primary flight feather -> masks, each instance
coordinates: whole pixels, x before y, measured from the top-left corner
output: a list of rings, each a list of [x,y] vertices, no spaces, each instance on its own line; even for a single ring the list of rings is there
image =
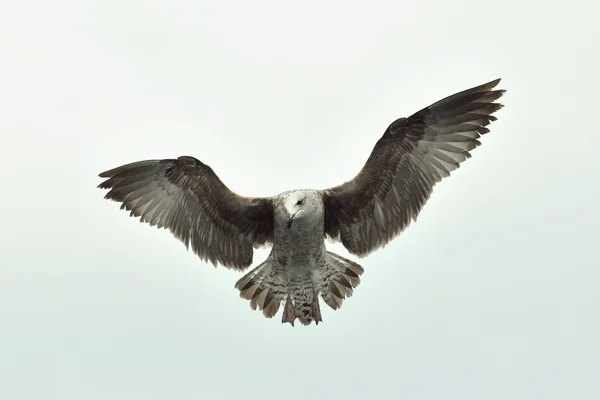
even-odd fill
[[[492,115],[503,106],[495,101],[503,95],[504,90],[494,90],[500,79],[449,96],[405,118],[399,118],[390,125],[375,145],[366,163],[356,177],[341,185],[323,190],[292,190],[270,197],[254,198],[241,196],[231,191],[209,166],[192,157],[184,156],[174,159],[140,161],[115,168],[99,174],[105,180],[98,187],[109,190],[105,198],[121,202],[121,206],[143,222],[169,230],[203,260],[241,271],[252,265],[254,248],[269,244],[273,247],[267,259],[240,279],[236,284],[242,298],[249,300],[253,309],[259,308],[267,318],[272,318],[284,303],[282,321],[293,325],[296,319],[306,325],[322,321],[319,303],[319,295],[332,309],[337,309],[359,284],[363,268],[352,261],[326,250],[324,239],[329,238],[340,242],[352,254],[363,257],[384,246],[415,220],[431,193],[435,184],[459,167],[479,144],[480,136],[490,131],[485,127],[497,119]]]

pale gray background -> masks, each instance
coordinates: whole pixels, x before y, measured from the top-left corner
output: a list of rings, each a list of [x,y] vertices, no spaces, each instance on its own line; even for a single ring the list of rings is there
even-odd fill
[[[360,2],[202,1],[39,1],[3,2],[0,11],[0,107],[2,207],[0,265],[0,399],[255,399],[292,398],[517,399],[599,399],[600,351],[598,213],[600,170],[596,160],[600,138],[597,120],[599,84],[597,8],[591,2],[462,1]],[[323,307],[323,325],[292,328],[253,312],[232,286],[242,274],[202,263],[168,233],[138,223],[96,189],[98,172],[132,161],[190,154],[208,163],[233,190],[244,195],[270,195],[292,188],[324,188],[354,177],[388,123],[446,96],[501,76],[507,92],[492,131],[462,168],[438,186],[417,222],[383,250],[362,261],[365,271],[362,284],[338,312]],[[255,262],[266,258],[266,249],[255,254]],[[346,255],[339,245],[329,247]]]

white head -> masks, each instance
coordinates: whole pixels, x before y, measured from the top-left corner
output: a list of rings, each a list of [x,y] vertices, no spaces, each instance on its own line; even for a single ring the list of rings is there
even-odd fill
[[[323,206],[322,199],[317,191],[307,190],[299,190],[283,193],[283,208],[285,212],[286,224],[286,229],[299,229],[303,230],[315,227],[319,222],[323,220]]]

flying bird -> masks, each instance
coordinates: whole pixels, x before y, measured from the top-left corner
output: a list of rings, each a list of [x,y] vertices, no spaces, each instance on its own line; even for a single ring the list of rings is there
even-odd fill
[[[322,322],[319,295],[331,309],[338,309],[360,283],[363,268],[355,262],[326,250],[325,239],[341,242],[348,252],[358,257],[363,257],[384,246],[401,233],[417,216],[430,196],[434,185],[460,166],[480,143],[479,138],[490,131],[486,126],[497,119],[492,114],[504,106],[496,102],[506,91],[494,89],[500,79],[451,95],[409,116],[394,120],[376,143],[368,159],[358,174],[351,180],[338,186],[322,190],[303,189],[287,191],[273,197],[245,197],[232,192],[208,165],[193,157],[139,161],[118,167],[99,174],[105,180],[97,187],[109,190],[104,197],[121,203],[121,207],[144,223],[167,229],[204,261],[243,272],[252,265],[254,248],[271,245],[271,252],[265,260],[238,280],[235,286],[254,310],[260,309],[266,318],[273,318],[283,302],[282,323],[288,322],[293,326],[296,319],[305,325]]]

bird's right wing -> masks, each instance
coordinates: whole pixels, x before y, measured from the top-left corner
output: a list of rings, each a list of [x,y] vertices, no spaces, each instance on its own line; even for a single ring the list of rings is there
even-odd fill
[[[407,227],[411,219],[415,219],[428,199],[435,184],[459,167],[460,163],[470,157],[470,152],[480,144],[477,138],[490,131],[485,127],[497,118],[491,115],[503,106],[493,102],[503,95],[504,90],[493,90],[500,79],[466,90],[443,99],[421,110],[407,118],[401,118],[393,122],[378,141],[363,168],[355,178],[341,185],[322,191],[325,208],[325,235],[336,240],[340,240],[350,253],[360,256],[364,256],[388,243]]]
[[[218,177],[209,166],[192,157],[183,156],[176,159],[150,160],[132,163],[101,173],[100,177],[109,178],[100,184],[99,188],[110,189],[105,198],[123,203],[121,207],[129,210],[131,216],[140,217],[141,221],[170,230],[176,238],[183,242],[187,247],[191,244],[192,249],[201,259],[233,269],[242,270],[252,264],[253,248],[272,241],[273,233],[273,205],[270,198],[252,198],[240,196],[231,191]]]

